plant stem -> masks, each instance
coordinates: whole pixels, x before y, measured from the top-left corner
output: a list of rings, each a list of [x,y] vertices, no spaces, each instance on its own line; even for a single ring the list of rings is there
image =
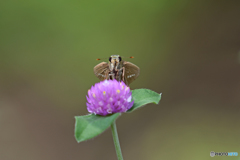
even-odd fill
[[[120,145],[118,137],[118,135],[115,120],[111,125],[112,134],[114,142],[116,152],[118,160],[123,160],[123,158]]]

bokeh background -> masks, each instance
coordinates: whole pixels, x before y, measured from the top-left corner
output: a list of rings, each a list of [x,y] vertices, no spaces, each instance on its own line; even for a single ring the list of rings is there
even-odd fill
[[[240,50],[240,1],[183,0],[179,1],[158,0],[140,1],[129,0],[121,1],[113,1],[105,0],[101,1],[51,0],[11,0],[0,2],[0,160],[117,160],[111,133],[109,129],[96,138],[78,144],[74,138],[74,116],[87,114],[86,99],[87,90],[94,84],[99,81],[93,73],[93,67],[99,63],[95,58],[107,58],[113,54],[118,54],[124,57],[134,56],[134,59],[124,58],[142,68],[139,78],[129,86],[133,89],[146,88],[162,93],[162,99],[159,105],[150,104],[130,114],[124,114],[117,120],[117,124],[123,155],[126,160],[179,160],[240,159],[240,157],[210,157],[210,151],[221,152],[240,152]]]

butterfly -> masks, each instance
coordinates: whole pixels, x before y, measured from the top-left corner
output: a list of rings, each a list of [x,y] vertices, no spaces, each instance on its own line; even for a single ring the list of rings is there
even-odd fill
[[[113,55],[109,57],[109,62],[102,62],[95,66],[94,69],[94,74],[102,81],[104,80],[115,79],[118,81],[122,81],[127,85],[129,85],[131,83],[139,76],[140,72],[140,68],[134,64],[126,61],[123,61],[121,57],[118,55]],[[132,58],[134,57],[129,57]],[[101,59],[96,59],[99,60]]]

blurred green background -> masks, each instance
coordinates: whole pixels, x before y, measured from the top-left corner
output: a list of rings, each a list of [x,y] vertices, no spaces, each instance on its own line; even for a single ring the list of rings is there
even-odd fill
[[[87,114],[86,99],[87,90],[94,84],[99,81],[93,73],[93,67],[99,63],[95,58],[107,58],[113,54],[118,54],[124,57],[134,56],[134,59],[125,59],[139,66],[141,70],[139,78],[130,85],[131,89],[146,88],[162,93],[162,99],[159,105],[150,104],[130,114],[124,114],[117,120],[117,124],[123,155],[126,160],[194,160],[223,159],[239,160],[240,156],[236,157],[210,157],[210,151],[221,152],[240,152],[240,53],[240,1],[185,0],[181,1],[156,0],[142,1],[127,0],[123,1],[113,1],[105,0],[101,1],[51,0],[10,0],[0,2],[0,160],[112,160],[117,159],[111,134],[109,129],[98,137],[78,144],[74,138],[74,116]]]

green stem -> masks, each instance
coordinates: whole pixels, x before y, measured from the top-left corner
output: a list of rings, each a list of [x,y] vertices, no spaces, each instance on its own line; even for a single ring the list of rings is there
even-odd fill
[[[123,158],[120,145],[118,137],[118,135],[115,120],[111,125],[112,134],[114,142],[116,152],[118,160],[123,160]]]

